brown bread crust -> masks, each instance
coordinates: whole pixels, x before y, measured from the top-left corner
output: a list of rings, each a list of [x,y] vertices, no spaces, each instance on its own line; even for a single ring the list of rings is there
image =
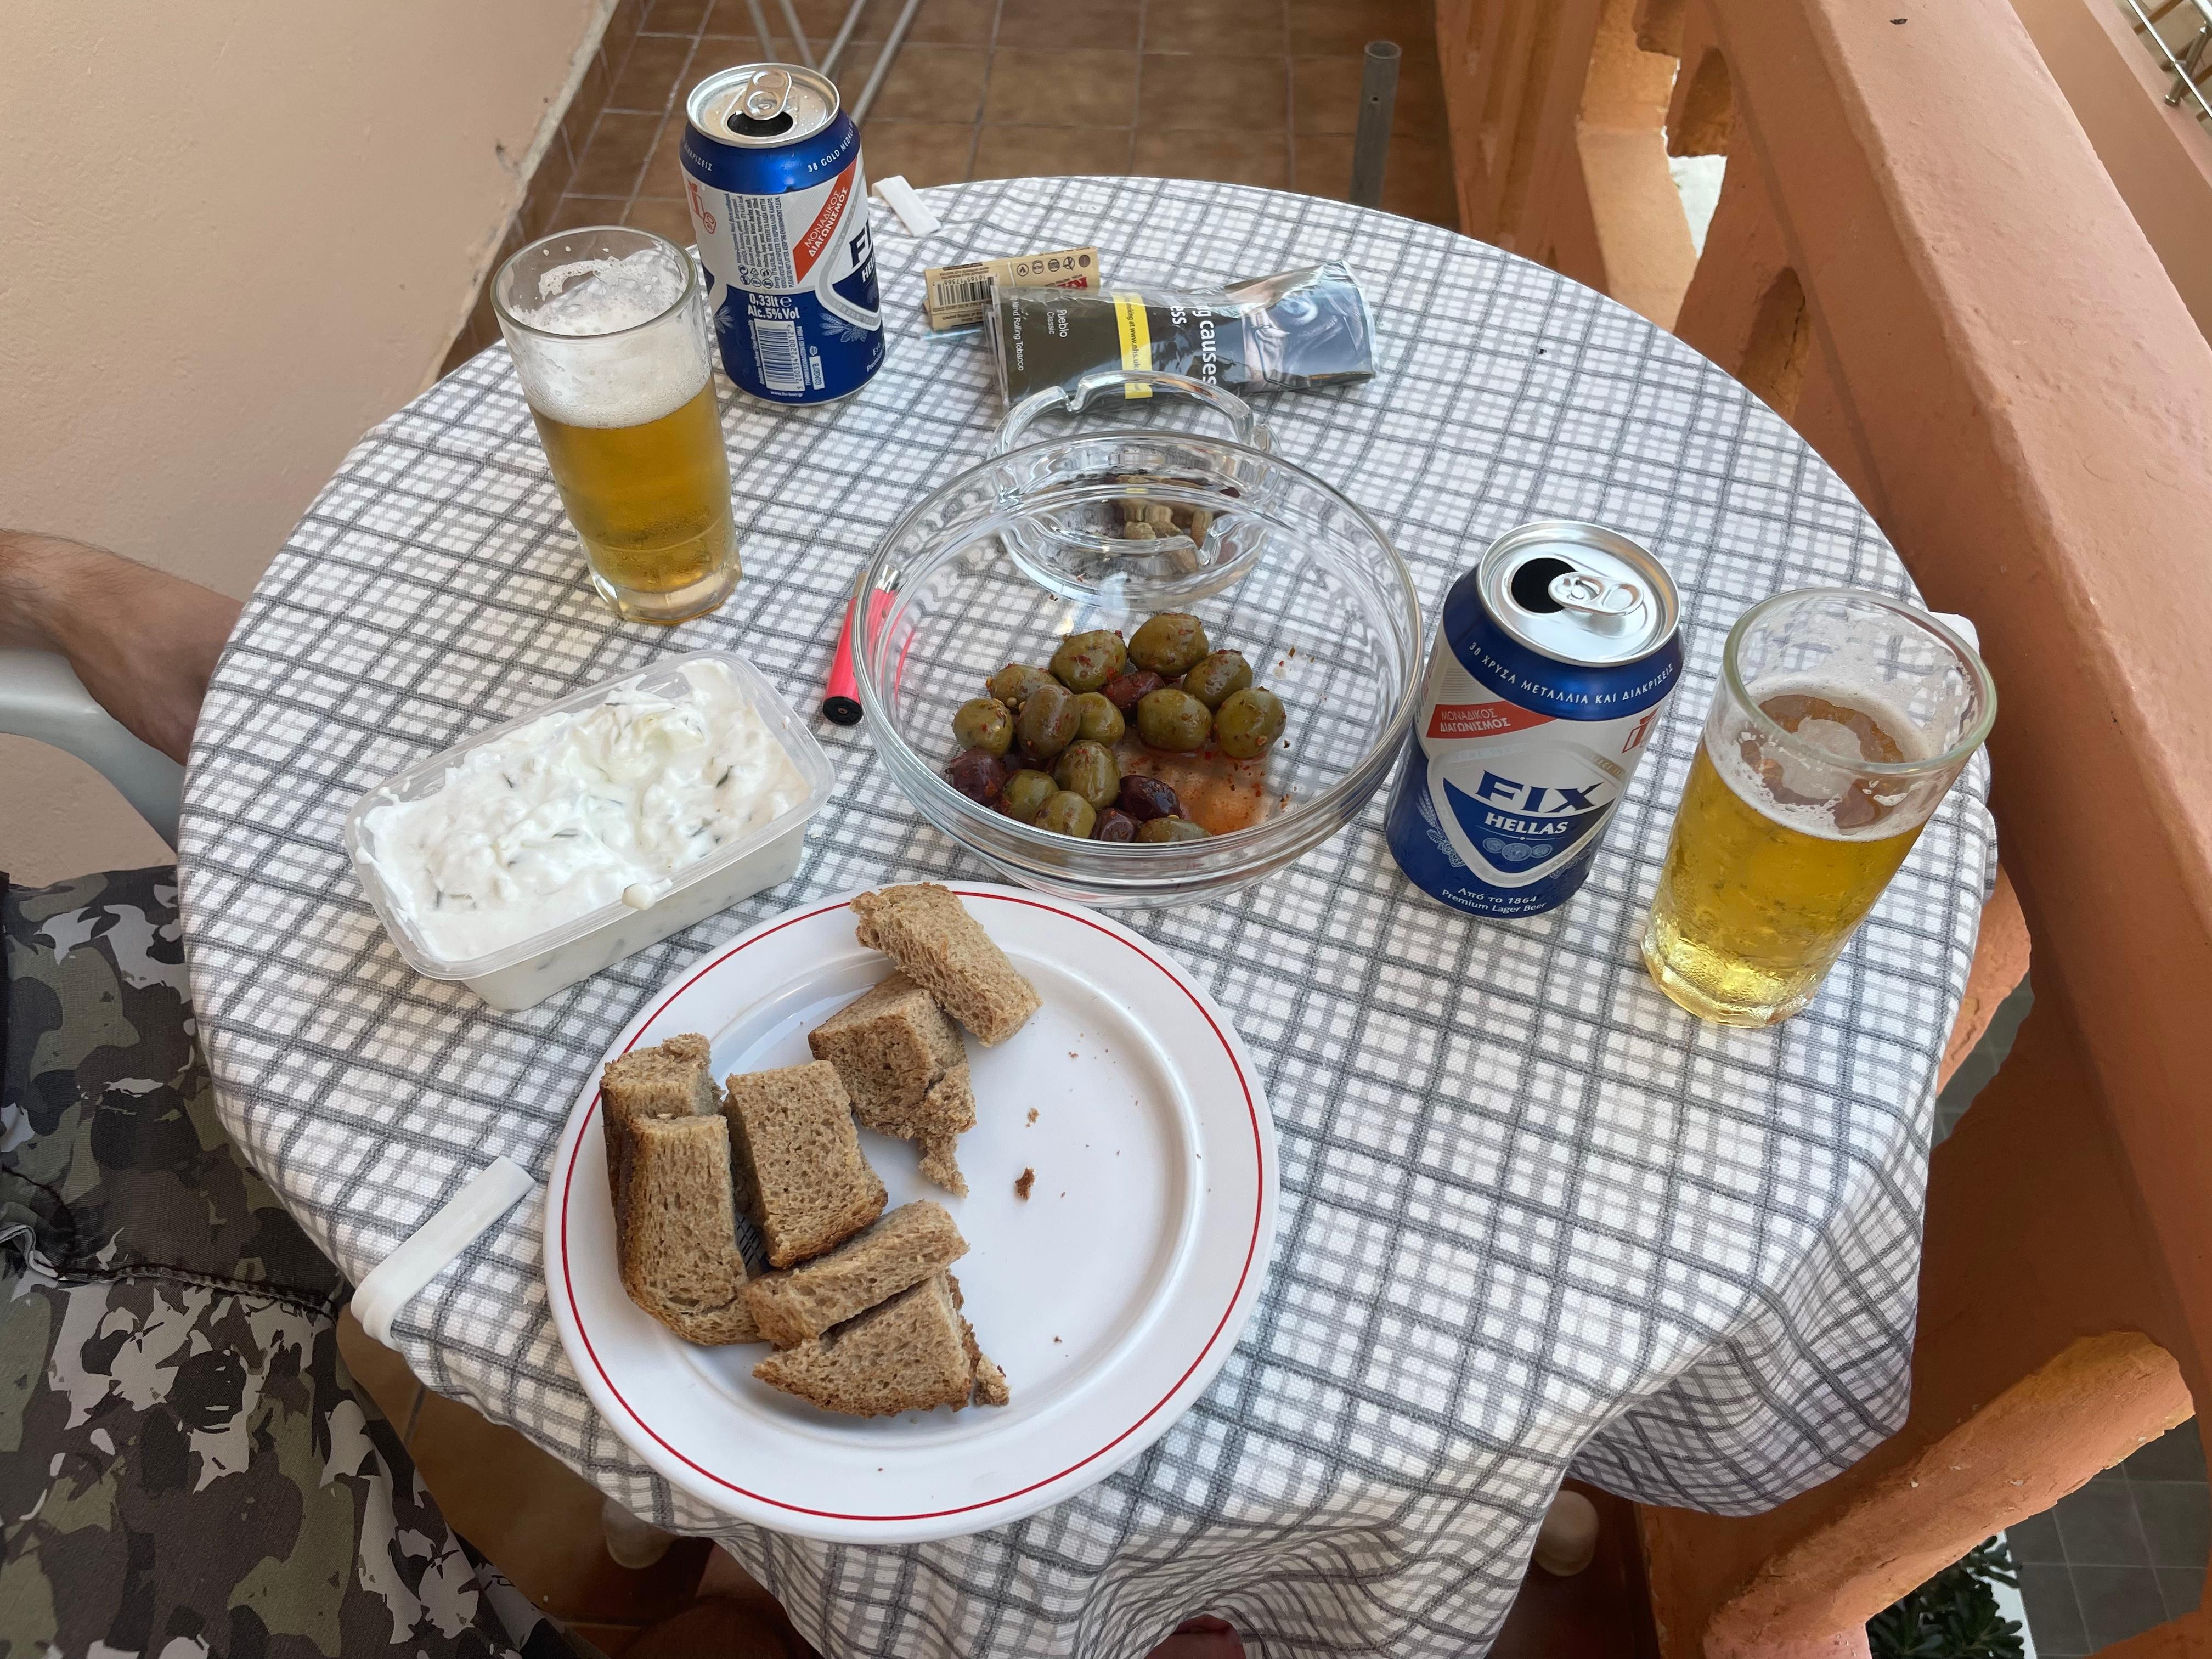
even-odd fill
[[[723,1115],[731,1127],[736,1199],[760,1230],[771,1266],[783,1268],[834,1248],[880,1216],[887,1201],[887,1190],[861,1155],[848,1097],[834,1066],[819,1061],[727,1079]]]
[[[709,1044],[700,1034],[679,1034],[653,1047],[635,1050],[608,1062],[603,1073],[601,1098],[604,1137],[612,1199],[618,1215],[624,1206],[630,1126],[643,1119],[714,1114],[720,1104],[708,1072]]]
[[[937,884],[915,884],[860,894],[850,902],[859,921],[855,935],[862,945],[886,952],[948,1012],[988,1047],[1003,1042],[1018,1032],[1040,1005],[1040,998],[951,890]]]
[[[711,1345],[758,1341],[761,1336],[744,1297],[748,1269],[736,1237],[728,1133],[717,1117],[641,1117],[614,1128],[628,1143],[627,1175],[616,1214],[619,1270],[625,1290],[635,1304],[689,1341]]]
[[[833,1251],[794,1267],[763,1275],[745,1286],[745,1299],[763,1336],[780,1348],[811,1339],[918,1283],[965,1254],[968,1247],[949,1214],[938,1203],[924,1200],[895,1209]]]
[[[945,1275],[937,1273],[825,1334],[769,1355],[753,1368],[756,1378],[831,1412],[859,1416],[878,1416],[945,1407],[964,1408],[974,1387],[973,1364],[968,1355],[963,1322]]]
[[[902,973],[895,973],[809,1032],[809,1044],[815,1059],[836,1064],[860,1122],[880,1132],[914,1139],[910,1121],[933,1083],[951,1066],[964,1062],[965,1052],[957,1030],[927,991]]]

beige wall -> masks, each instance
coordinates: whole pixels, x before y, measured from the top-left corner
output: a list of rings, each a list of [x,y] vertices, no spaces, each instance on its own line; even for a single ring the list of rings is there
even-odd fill
[[[242,597],[349,446],[432,379],[611,7],[611,0],[388,0],[376,5],[27,1],[0,11],[0,522],[92,540]],[[0,739],[0,868],[30,881],[162,856],[160,842],[85,769],[16,739]]]

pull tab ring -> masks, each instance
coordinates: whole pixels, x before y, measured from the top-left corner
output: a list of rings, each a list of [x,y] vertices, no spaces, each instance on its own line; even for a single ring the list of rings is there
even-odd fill
[[[741,100],[742,112],[748,118],[757,121],[769,121],[784,112],[789,101],[793,84],[789,73],[780,70],[763,70],[754,76]]]
[[[1610,581],[1596,573],[1577,568],[1558,574],[1548,586],[1549,595],[1563,608],[1589,616],[1612,618],[1626,617],[1642,603],[1642,591],[1634,582]]]

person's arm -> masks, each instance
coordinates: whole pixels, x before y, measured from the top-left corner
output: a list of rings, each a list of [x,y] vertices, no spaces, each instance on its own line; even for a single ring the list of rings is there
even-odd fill
[[[182,763],[213,669],[242,607],[205,587],[81,543],[26,532],[0,530],[0,647],[46,649],[64,656],[91,695],[133,734]]]

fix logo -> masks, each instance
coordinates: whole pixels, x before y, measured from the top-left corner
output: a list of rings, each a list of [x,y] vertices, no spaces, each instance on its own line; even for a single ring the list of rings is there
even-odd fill
[[[695,221],[705,234],[711,235],[716,231],[716,220],[705,204],[697,180],[686,176],[686,183]]]
[[[1644,743],[1653,724],[1667,706],[1663,701],[1661,705],[1647,712],[1632,730],[1622,747],[1621,754],[1632,753]]]
[[[1607,804],[1592,798],[1604,787],[1601,780],[1580,787],[1524,784],[1486,770],[1474,793],[1476,799],[1527,814],[1556,815],[1599,811]]]

